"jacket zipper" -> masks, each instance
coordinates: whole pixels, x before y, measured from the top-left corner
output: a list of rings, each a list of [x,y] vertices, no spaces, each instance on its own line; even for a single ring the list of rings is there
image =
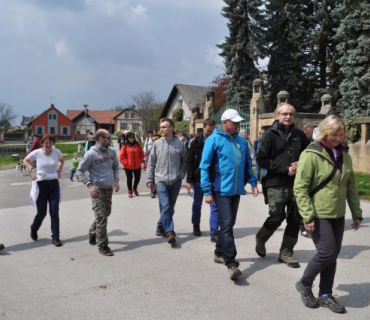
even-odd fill
[[[237,152],[235,146],[235,144],[233,140],[233,138],[231,135],[231,139],[233,146],[234,152],[236,164],[236,172],[235,187],[235,194],[237,193],[237,189],[238,175],[238,165]]]

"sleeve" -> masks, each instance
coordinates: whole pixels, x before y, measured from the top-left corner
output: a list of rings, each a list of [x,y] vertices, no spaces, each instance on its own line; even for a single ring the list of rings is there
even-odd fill
[[[284,174],[288,174],[289,169],[289,165],[284,161],[275,161],[276,157],[274,154],[274,150],[275,150],[272,137],[273,133],[270,132],[265,135],[261,143],[261,145],[257,155],[257,160],[262,168],[274,173]]]
[[[38,151],[37,150],[39,149],[37,149],[33,151],[28,154],[27,157],[30,162],[33,162],[37,160],[37,155]]]
[[[299,210],[299,212],[302,218],[304,223],[311,222],[315,216],[315,210],[313,205],[312,200],[309,195],[310,190],[311,186],[311,182],[314,178],[315,166],[315,154],[308,152],[303,152],[300,159],[300,164],[297,171],[294,184],[294,193]]]
[[[119,156],[119,160],[121,164],[122,164],[124,168],[127,166],[127,161],[126,150],[125,145],[123,145],[120,151]]]
[[[181,156],[181,166],[180,168],[181,176],[182,180],[185,176],[186,172],[187,156],[187,148],[183,143],[183,148]]]
[[[355,220],[362,220],[362,210],[360,204],[360,200],[358,192],[356,185],[355,176],[353,169],[348,180],[347,185],[347,202],[349,207],[352,214],[352,219]]]
[[[244,175],[244,184],[245,186],[248,182],[252,187],[256,187],[257,185],[257,181],[255,176],[253,172],[252,165],[252,159],[249,150],[248,146],[247,145],[246,152],[245,166]]]
[[[88,153],[86,153],[79,164],[79,165],[76,171],[76,174],[79,180],[84,184],[88,186],[91,183],[88,177],[85,176],[85,173],[89,168],[91,164],[91,155]]]
[[[201,184],[200,184],[204,195],[211,195],[212,193],[212,187],[210,179],[210,168],[214,155],[214,153],[216,150],[215,140],[212,135],[205,141],[204,148],[202,153],[202,157],[200,165],[201,173]]]
[[[112,166],[114,181],[115,182],[119,182],[120,178],[119,180],[119,163],[117,155],[114,149],[112,149],[115,154],[114,161],[113,165]]]
[[[194,163],[195,149],[197,144],[195,139],[190,144],[189,151],[188,149],[188,154],[186,168],[186,182],[189,183],[194,183]]]
[[[139,151],[139,155],[140,163],[143,162],[144,158],[144,152],[142,147],[139,143],[138,145]]]
[[[157,159],[156,152],[157,154],[157,142],[155,142],[153,146],[149,155],[147,167],[147,182],[154,182],[154,173],[156,165]]]

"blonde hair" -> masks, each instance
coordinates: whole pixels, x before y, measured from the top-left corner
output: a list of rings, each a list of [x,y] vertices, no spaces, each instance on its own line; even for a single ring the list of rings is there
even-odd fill
[[[347,133],[346,128],[346,126],[343,120],[339,117],[334,115],[330,115],[322,121],[319,125],[319,132],[315,139],[316,142],[320,142],[326,138],[329,134],[334,133],[341,129],[343,129],[344,130],[345,138]]]

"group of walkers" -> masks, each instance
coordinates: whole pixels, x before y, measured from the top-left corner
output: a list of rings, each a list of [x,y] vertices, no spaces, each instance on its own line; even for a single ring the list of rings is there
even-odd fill
[[[362,216],[350,155],[347,148],[343,143],[346,137],[346,128],[343,120],[336,116],[329,116],[320,123],[315,140],[310,143],[308,136],[294,125],[295,108],[289,104],[281,104],[277,110],[277,118],[270,129],[265,132],[261,130],[256,141],[250,145],[245,137],[239,134],[239,124],[244,120],[236,110],[228,109],[221,115],[222,128],[215,128],[215,121],[209,118],[204,120],[202,133],[191,140],[189,149],[184,142],[174,136],[175,125],[172,119],[164,118],[160,120],[161,137],[156,141],[151,132],[144,144],[144,150],[133,133],[127,133],[118,156],[111,144],[111,137],[107,130],[99,129],[94,136],[94,141],[81,159],[75,172],[80,182],[86,185],[90,194],[95,218],[89,231],[89,244],[97,246],[100,253],[106,256],[114,256],[108,245],[107,224],[111,211],[113,191],[119,192],[119,161],[123,166],[126,174],[129,199],[139,195],[138,189],[141,173],[141,166],[144,160],[146,164],[146,186],[157,193],[160,213],[155,232],[157,236],[164,237],[170,245],[177,244],[174,220],[175,207],[183,179],[186,175],[186,189],[193,197],[192,213],[193,235],[201,236],[200,225],[202,202],[210,205],[210,240],[215,243],[214,262],[225,265],[231,280],[236,280],[241,276],[233,232],[241,196],[245,194],[245,184],[250,183],[254,198],[258,195],[257,180],[261,179],[263,195],[268,206],[268,216],[256,235],[255,252],[262,258],[267,255],[266,244],[285,219],[286,223],[278,260],[292,268],[300,267],[299,261],[294,257],[294,248],[297,242],[301,224],[310,233],[317,252],[308,263],[301,279],[295,284],[304,304],[311,308],[322,306],[339,313],[345,312],[345,308],[332,295],[337,259],[341,246],[344,231],[346,200],[350,206],[353,222],[352,228],[356,230],[361,226]],[[46,215],[48,202],[51,219],[52,243],[58,247],[63,245],[60,239],[59,225],[60,177],[64,164],[63,155],[54,146],[55,138],[46,133],[41,140],[41,148],[30,152],[23,161],[30,171],[33,182],[32,191],[37,208],[37,213],[30,228],[30,236],[35,242],[38,238],[38,231]],[[319,297],[315,297],[312,291],[313,281],[320,274]],[[256,162],[257,179],[252,168],[251,148]],[[32,166],[36,160],[36,169]]]

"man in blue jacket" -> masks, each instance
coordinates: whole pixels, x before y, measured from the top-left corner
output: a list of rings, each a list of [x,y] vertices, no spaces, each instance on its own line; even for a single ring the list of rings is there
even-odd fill
[[[234,240],[233,229],[236,219],[240,199],[240,195],[244,195],[244,187],[247,182],[251,183],[253,195],[257,197],[258,193],[256,179],[252,170],[252,161],[246,141],[238,135],[239,123],[244,120],[235,109],[228,109],[223,113],[221,118],[222,124],[222,129],[215,129],[212,135],[206,140],[202,155],[202,160],[200,165],[201,173],[201,186],[204,196],[205,202],[210,205],[214,200],[217,206],[219,217],[220,231],[215,250],[214,262],[225,264],[228,268],[230,279],[235,280],[240,277],[241,272],[238,268],[239,264],[235,259],[237,253]]]

